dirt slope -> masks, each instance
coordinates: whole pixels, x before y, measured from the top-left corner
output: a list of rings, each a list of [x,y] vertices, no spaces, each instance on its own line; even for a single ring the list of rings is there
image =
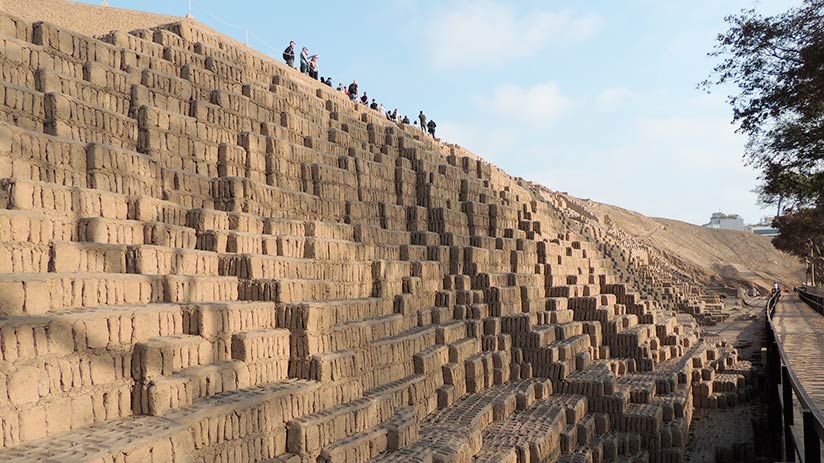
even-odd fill
[[[0,5],[5,12],[29,21],[45,21],[71,29],[83,34],[95,36],[106,34],[112,30],[130,31],[136,29],[146,28],[183,20],[180,17],[95,5],[74,2],[66,0],[0,0]],[[181,2],[181,10],[185,7]]]
[[[794,257],[779,251],[773,247],[770,238],[744,232],[710,229],[675,220],[649,217],[614,206],[587,201],[589,209],[597,214],[602,222],[610,220],[626,232],[643,239],[653,246],[678,256],[682,259],[698,267],[709,275],[717,274],[729,284],[737,282],[750,281],[768,289],[776,281],[788,286],[795,286],[804,279],[804,269],[801,263]]]

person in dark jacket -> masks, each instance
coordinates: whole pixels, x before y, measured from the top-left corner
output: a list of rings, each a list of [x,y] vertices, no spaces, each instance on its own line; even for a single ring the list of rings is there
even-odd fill
[[[420,122],[420,126],[421,130],[425,132],[427,128],[427,120],[425,114],[421,110],[418,117],[418,118]]]
[[[435,120],[429,120],[427,126],[429,134],[432,135],[433,138],[435,138],[435,134],[436,124],[434,121]]]
[[[369,107],[373,110],[377,110],[378,109],[378,105],[374,98],[372,101]]]
[[[308,48],[303,47],[300,55],[300,72],[308,75],[309,69],[309,61]]]
[[[367,94],[368,93],[364,92],[361,98],[361,103],[365,105],[368,104],[369,99]]]
[[[294,41],[290,41],[289,45],[283,52],[283,58],[286,63],[289,67],[294,67],[295,49],[296,45]]]
[[[350,98],[350,100],[355,101],[358,97],[358,84],[356,80],[355,79],[348,87],[348,94]]]
[[[403,124],[409,124],[410,122],[410,120],[407,115],[404,115],[402,121]]]

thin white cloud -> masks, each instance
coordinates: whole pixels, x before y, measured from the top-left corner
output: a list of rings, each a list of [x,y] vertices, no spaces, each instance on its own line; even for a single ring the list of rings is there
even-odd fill
[[[574,106],[574,100],[562,94],[558,85],[552,81],[528,87],[521,87],[509,84],[499,86],[494,89],[490,95],[476,97],[475,101],[482,108],[492,110],[499,115],[533,125],[547,125],[555,121]]]
[[[602,90],[596,97],[596,101],[598,105],[604,108],[612,108],[622,103],[632,96],[632,91],[626,88],[620,87],[613,87]]]
[[[426,37],[427,49],[432,53],[432,66],[441,69],[498,68],[527,58],[549,45],[566,43],[590,37],[602,26],[603,18],[592,14],[577,14],[567,11],[518,11],[507,3],[488,0],[473,2],[462,0],[442,6],[433,12],[420,31]]]

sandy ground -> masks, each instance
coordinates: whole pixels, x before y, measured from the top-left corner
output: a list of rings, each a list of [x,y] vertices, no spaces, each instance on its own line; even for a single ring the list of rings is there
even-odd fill
[[[619,228],[628,233],[642,238],[654,247],[678,256],[686,262],[700,268],[708,277],[720,276],[722,280],[733,281],[752,281],[766,288],[771,288],[774,282],[779,281],[789,288],[797,285],[804,279],[804,268],[797,258],[779,251],[772,246],[771,239],[751,233],[725,230],[714,230],[674,220],[648,217],[617,207],[587,200],[587,204],[603,221],[607,215]]]
[[[715,326],[702,327],[706,335],[717,335],[730,342],[738,349],[740,358],[757,364],[761,363],[760,350],[765,340],[765,310],[766,298],[747,298],[747,304],[742,307],[733,307],[729,309],[733,314],[728,320]]]
[[[764,406],[757,398],[749,403],[739,405],[733,408],[724,410],[715,410],[695,409],[687,451],[688,461],[695,463],[711,463],[715,461],[715,447],[731,448],[737,444],[755,444],[752,419],[766,414]],[[733,343],[738,350],[741,358],[757,364],[761,364],[760,351],[765,340],[764,323],[764,299],[747,300],[752,305],[734,309],[736,313],[725,322],[712,327],[704,327],[705,333],[717,335]]]
[[[66,0],[0,0],[0,10],[31,22],[38,21],[47,21],[74,30],[83,34],[95,36],[103,35],[113,30],[120,30],[127,31],[155,26],[180,21],[184,18],[178,17],[124,9],[79,3]]]

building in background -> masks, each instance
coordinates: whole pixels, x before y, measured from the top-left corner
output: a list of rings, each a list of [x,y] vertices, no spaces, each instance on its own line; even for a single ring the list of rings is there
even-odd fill
[[[711,220],[702,227],[716,229],[742,231],[748,232],[759,235],[769,237],[773,237],[778,236],[779,231],[771,225],[772,219],[768,217],[764,217],[756,224],[745,225],[742,217],[737,214],[727,214],[720,212],[712,213]]]
[[[746,229],[742,217],[737,214],[726,214],[721,212],[717,212],[712,214],[711,218],[709,223],[702,225],[705,227],[715,229],[746,231]]]
[[[749,231],[754,234],[770,237],[774,237],[779,235],[779,230],[771,225],[771,219],[767,217],[763,217],[759,223],[755,224],[747,225],[746,228]]]

